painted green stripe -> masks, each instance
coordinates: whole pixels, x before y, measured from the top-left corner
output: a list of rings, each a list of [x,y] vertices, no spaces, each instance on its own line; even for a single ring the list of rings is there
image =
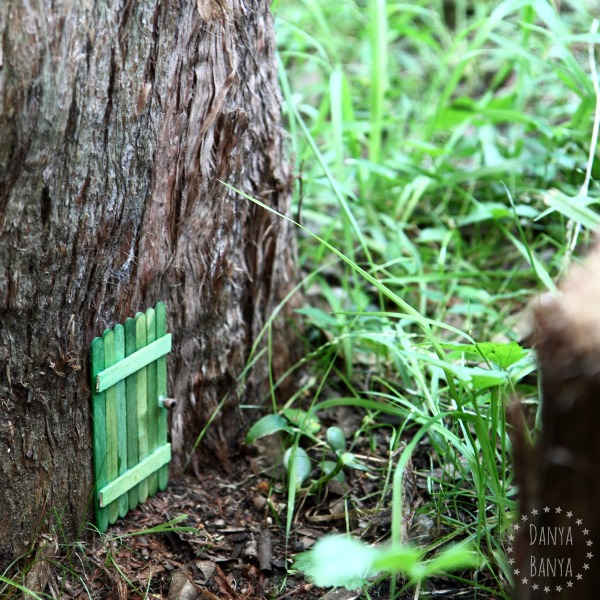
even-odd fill
[[[118,460],[117,467],[119,476],[125,473],[128,467],[127,452],[127,427],[126,420],[127,416],[126,395],[126,384],[125,380],[121,380],[114,386],[116,390],[117,439],[117,456]],[[125,337],[123,324],[118,324],[114,327],[115,339],[115,361],[117,363],[125,358]],[[123,517],[128,513],[129,504],[127,495],[123,495],[117,501],[119,517]]]
[[[108,483],[114,480],[118,477],[117,420],[117,387],[114,386],[105,391],[106,411],[106,471]],[[106,330],[103,335],[104,345],[105,366],[110,367],[116,363],[115,335],[114,330]],[[109,516],[109,523],[114,524],[118,517],[118,507],[116,503],[113,503],[108,506]]]
[[[156,362],[152,362],[147,367],[147,403],[148,425],[148,451],[151,455],[158,446],[157,441],[157,427],[158,409],[156,379]],[[147,334],[147,343],[150,344],[156,340],[156,327],[155,310],[150,307],[146,312]],[[148,478],[148,492],[149,496],[154,496],[158,489],[158,475],[154,472]]]
[[[126,378],[127,415],[126,419],[127,433],[127,469],[131,469],[138,464],[138,438],[137,415],[137,404],[136,375],[132,374]],[[124,325],[125,333],[125,355],[130,357],[136,350],[136,327],[134,318],[127,318]],[[128,493],[130,510],[136,508],[138,504],[138,489],[135,485]]]
[[[137,417],[138,435],[138,458],[140,462],[149,455],[148,448],[148,426],[147,403],[147,367],[143,367],[136,372]],[[146,314],[142,313],[137,313],[135,318],[136,328],[136,346],[138,350],[146,347],[147,341]],[[148,484],[147,480],[141,480],[138,487],[139,501],[144,502],[148,496]]]
[[[94,439],[94,449],[93,458],[95,477],[95,486],[96,492],[107,484],[106,469],[106,428],[105,405],[105,392],[97,393],[92,392],[93,433]],[[104,343],[102,338],[98,337],[92,341],[90,357],[91,361],[91,375],[92,387],[98,373],[104,369]],[[96,525],[101,532],[106,532],[108,525],[108,510],[99,506],[97,493],[95,499]]]
[[[164,356],[156,361],[157,369],[157,395],[167,397],[167,358]],[[167,442],[167,409],[163,408],[158,408],[158,419],[157,442],[160,447]],[[156,331],[157,337],[163,337],[166,333],[166,305],[163,301],[156,304]],[[158,486],[160,490],[164,490],[167,486],[169,473],[167,464],[158,471]]]
[[[98,501],[100,508],[108,505],[127,491],[141,482],[158,469],[169,462],[171,457],[171,444],[165,444],[156,450],[137,465],[115,480],[101,489],[98,494]]]
[[[121,380],[143,368],[171,351],[172,342],[172,338],[171,334],[166,334],[152,343],[141,348],[133,354],[127,357],[123,360],[109,367],[97,374],[96,379],[96,392],[101,392],[106,390]]]

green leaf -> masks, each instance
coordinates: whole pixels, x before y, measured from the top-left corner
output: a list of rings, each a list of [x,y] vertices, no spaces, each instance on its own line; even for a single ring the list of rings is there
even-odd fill
[[[422,553],[416,548],[406,545],[398,546],[382,551],[373,563],[373,567],[378,570],[383,570],[395,573],[401,572],[406,574],[412,579],[418,579],[421,572],[420,568],[421,564]]]
[[[535,354],[532,352],[528,352],[524,358],[512,365],[509,370],[512,381],[519,381],[537,369],[537,360]]]
[[[317,326],[327,330],[335,329],[340,326],[339,320],[334,316],[322,310],[312,307],[304,307],[306,308],[297,309],[296,312],[305,316]]]
[[[284,453],[283,462],[290,478],[293,478],[295,482],[296,488],[299,488],[305,480],[310,474],[311,470],[311,464],[308,455],[304,449],[300,447],[291,447]]]
[[[497,370],[492,370],[479,367],[468,367],[453,365],[452,372],[457,379],[463,383],[469,385],[475,390],[482,390],[503,385],[509,381],[509,376],[506,372]]]
[[[425,575],[427,577],[447,572],[461,569],[477,567],[480,561],[476,553],[465,544],[458,544],[443,551],[425,564]]]
[[[249,430],[246,437],[246,443],[251,444],[257,439],[280,431],[289,431],[288,421],[280,415],[274,414],[270,414],[258,420]]]
[[[333,426],[328,428],[327,433],[327,440],[329,444],[334,451],[338,453],[344,452],[346,444],[345,436],[342,430],[339,427]]]
[[[449,571],[477,566],[479,562],[476,553],[464,544],[454,546],[442,552],[431,560],[426,562],[422,561],[422,553],[419,549],[406,545],[399,545],[385,549],[368,546],[364,542],[348,536],[338,535],[330,535],[319,539],[311,550],[297,556],[293,566],[304,573],[318,587],[345,587],[352,590],[364,585],[369,578],[380,572],[403,573],[414,581]]]
[[[344,465],[357,470],[365,471],[369,471],[368,467],[357,460],[353,454],[349,452],[345,452],[341,455],[341,459]]]
[[[324,536],[318,540],[310,551],[298,555],[293,567],[301,571],[318,587],[344,587],[350,590],[360,587],[376,572],[373,567],[381,552],[352,537],[340,535]]]
[[[327,476],[331,474],[338,466],[335,461],[326,460],[322,462],[321,467],[323,474]],[[340,470],[332,479],[335,481],[342,482],[345,480],[344,472]]]
[[[505,373],[498,371],[482,369],[477,367],[475,367],[471,376],[471,384],[474,390],[478,391],[500,386],[501,386],[507,383],[509,379]]]
[[[443,348],[456,352],[465,353],[478,359],[482,359],[494,363],[504,369],[508,369],[512,365],[524,358],[529,353],[516,342],[503,343],[485,342],[476,344],[463,344],[441,343]]]
[[[570,197],[559,191],[560,190],[553,189],[546,194],[544,200],[551,207],[557,210],[569,219],[573,220],[590,230],[594,231],[600,228],[600,215],[587,206],[595,201],[585,196]]]
[[[480,203],[475,207],[471,213],[464,217],[457,219],[459,227],[491,220],[496,220],[504,218],[511,218],[513,215],[511,208],[503,204],[496,202],[490,202],[488,203]]]
[[[378,571],[387,571],[391,573],[402,573],[408,576],[411,580],[416,581],[451,571],[474,567],[480,563],[476,553],[465,544],[458,544],[443,551],[431,560],[424,562],[420,551],[410,546],[397,546],[381,552],[380,556],[373,562],[373,568]]]
[[[314,434],[318,432],[321,426],[318,418],[301,409],[284,409],[283,414],[291,423],[299,428],[303,432],[310,434]]]
[[[487,359],[492,362],[505,369],[516,363],[527,355],[528,351],[522,348],[517,342],[501,343],[485,342],[477,345],[480,347],[483,346],[482,352]]]

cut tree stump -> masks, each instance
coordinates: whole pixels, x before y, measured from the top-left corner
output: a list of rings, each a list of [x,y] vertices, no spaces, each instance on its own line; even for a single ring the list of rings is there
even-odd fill
[[[555,597],[566,599],[596,598],[600,586],[600,435],[598,428],[600,421],[600,242],[582,265],[574,266],[560,286],[560,295],[540,303],[535,310],[537,330],[536,341],[542,384],[542,431],[532,453],[517,433],[515,441],[515,462],[521,487],[519,528],[515,548],[515,597],[519,600]]]

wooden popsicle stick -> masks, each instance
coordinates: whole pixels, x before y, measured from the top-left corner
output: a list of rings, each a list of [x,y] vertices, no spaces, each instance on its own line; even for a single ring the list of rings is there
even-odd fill
[[[161,466],[166,464],[170,461],[171,455],[171,444],[165,444],[157,449],[143,460],[135,467],[102,488],[99,492],[99,505],[102,507],[108,505],[116,499],[126,494],[129,489],[136,486],[147,479],[151,474],[156,472]]]
[[[167,396],[167,360],[166,355],[161,357],[157,361],[157,394],[159,398]],[[167,322],[166,317],[166,305],[163,301],[156,304],[156,332],[158,338],[163,337],[166,333]],[[158,432],[157,430],[158,445],[161,446],[167,443],[167,433],[168,425],[166,408],[162,407],[158,409]],[[164,490],[167,486],[168,482],[168,465],[164,464],[160,469],[158,473],[158,485],[160,490]]]
[[[147,404],[148,426],[148,453],[151,454],[157,449],[157,429],[158,407],[157,382],[156,383],[157,368],[155,360],[147,366],[147,393],[146,398]],[[147,343],[150,344],[156,340],[156,327],[155,310],[150,307],[146,312]],[[148,492],[149,496],[154,496],[158,489],[158,474],[155,472],[148,475]]]
[[[131,469],[138,464],[138,433],[136,375],[132,374],[125,379],[126,387],[127,409],[126,423],[127,431],[127,455],[128,461],[127,468]],[[124,326],[125,332],[125,353],[128,357],[136,351],[136,325],[134,319],[128,318],[125,322]],[[138,503],[139,493],[138,487],[135,486],[128,491],[129,505],[129,509],[133,509],[137,507]]]
[[[96,383],[96,391],[101,392],[106,390],[121,380],[134,373],[165,355],[171,351],[171,334],[166,334],[149,345],[138,347],[138,351],[117,363],[110,366],[97,374],[95,379]]]
[[[118,478],[117,424],[117,388],[113,386],[105,391],[106,417],[106,473],[108,482]],[[109,367],[116,363],[115,340],[115,334],[114,330],[107,330],[103,333],[105,366]],[[108,506],[108,519],[111,524],[115,523],[118,517],[118,507],[116,501]]]
[[[105,392],[92,392],[93,433],[94,437],[94,452],[93,459],[95,475],[95,487],[94,500],[97,528],[102,532],[106,531],[108,524],[108,508],[100,508],[98,490],[108,483],[106,472],[106,431],[105,398]],[[102,338],[98,337],[92,341],[91,350],[91,380],[95,381],[97,373],[104,369],[104,342]]]
[[[145,366],[137,371],[136,377],[138,435],[138,460],[141,461],[148,456],[148,425],[147,402],[147,371]],[[146,315],[143,313],[138,313],[135,318],[136,326],[136,347],[138,350],[146,346],[147,338]],[[148,496],[148,484],[147,480],[142,480],[139,485],[139,501],[144,502]]]

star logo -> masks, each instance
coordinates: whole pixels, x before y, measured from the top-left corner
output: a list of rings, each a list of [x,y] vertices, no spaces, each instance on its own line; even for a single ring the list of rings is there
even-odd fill
[[[561,506],[545,506],[541,509],[533,508],[527,513],[519,516],[507,529],[505,540],[505,551],[515,579],[520,585],[535,591],[543,592],[545,597],[559,599],[562,591],[575,588],[587,572],[593,570],[591,562],[594,557],[592,550],[593,540],[589,539],[590,529],[583,527],[583,520],[575,515],[574,511],[565,509]],[[576,544],[588,546],[585,563],[574,564],[569,555],[569,550]],[[518,550],[530,553],[528,557],[515,555],[517,539],[521,545]],[[570,520],[568,524],[555,522],[553,515],[557,515],[556,519],[562,518],[563,513]],[[551,552],[548,546],[556,546],[555,551]],[[560,573],[554,568],[560,563]],[[569,566],[567,571],[563,570],[568,561]]]

